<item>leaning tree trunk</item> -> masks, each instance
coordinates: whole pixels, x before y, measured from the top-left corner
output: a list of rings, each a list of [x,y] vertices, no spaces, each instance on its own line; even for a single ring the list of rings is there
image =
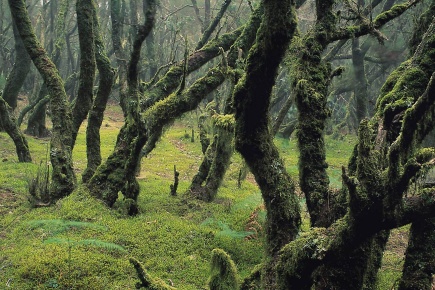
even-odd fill
[[[276,256],[281,247],[295,239],[298,233],[301,220],[299,204],[293,182],[287,172],[278,151],[273,142],[273,137],[269,130],[269,120],[268,111],[271,93],[279,65],[295,32],[297,23],[293,1],[283,1],[271,0],[263,2],[264,6],[263,21],[257,33],[256,42],[249,52],[247,61],[246,74],[237,85],[234,95],[234,100],[236,109],[235,144],[237,150],[241,153],[255,177],[257,183],[260,187],[267,212],[266,225],[267,240],[266,245],[267,254],[270,260],[266,266],[266,273],[263,278],[264,289],[275,289],[276,283],[273,273],[272,268],[276,261]]]
[[[13,31],[15,43],[15,61],[12,70],[9,74],[3,91],[3,98],[10,107],[12,111],[16,109],[17,105],[18,94],[23,84],[30,69],[31,60],[29,55],[26,50],[20,36],[15,23],[13,23]]]
[[[241,51],[248,51],[252,46],[255,41],[256,33],[260,25],[263,11],[263,4],[260,4],[252,14],[242,33],[231,48],[228,54],[228,58],[224,57],[224,61],[229,68],[223,68],[231,71],[231,83],[232,88],[225,102],[224,116],[217,115],[213,116],[216,130],[216,134],[212,142],[204,152],[204,156],[197,173],[192,180],[190,188],[190,193],[197,198],[208,201],[212,201],[216,196],[225,174],[229,166],[233,151],[234,133],[234,128],[233,119],[234,109],[232,97],[235,82],[236,84],[240,77],[240,66],[243,56],[238,54]]]
[[[9,0],[9,5],[18,30],[28,53],[36,67],[42,76],[46,85],[51,98],[50,102],[52,114],[53,129],[50,146],[50,158],[52,166],[52,172],[50,190],[50,199],[55,200],[68,195],[74,190],[76,181],[72,161],[72,138],[71,140],[72,130],[71,113],[67,101],[67,97],[63,86],[63,82],[55,66],[48,56],[45,50],[37,40],[31,24],[25,4],[24,0]]]
[[[92,13],[93,13],[93,24],[95,35],[95,54],[96,62],[99,73],[99,84],[98,91],[89,114],[88,124],[86,132],[87,167],[82,176],[83,182],[87,182],[92,176],[102,160],[100,148],[100,131],[107,102],[111,92],[115,74],[115,72],[106,53],[105,47],[101,35],[101,29],[99,25],[95,7],[94,5]]]
[[[54,32],[55,40],[51,40],[50,45],[50,52],[52,55],[52,60],[56,67],[60,68],[61,64],[63,48],[65,43],[65,24],[68,8],[68,0],[63,0],[58,3],[60,7],[57,14],[56,23],[51,23],[50,27]],[[47,102],[39,102],[35,107],[33,111],[30,115],[25,133],[37,137],[47,137],[50,133],[46,126],[46,120]],[[44,98],[47,93],[47,89],[45,84],[41,87],[38,99]],[[54,2],[52,2],[50,8],[51,18],[51,22],[53,22],[55,9]]]
[[[18,158],[19,162],[32,162],[29,149],[27,141],[25,137],[22,133],[17,125],[13,116],[9,111],[9,107],[0,94],[0,122],[8,135],[10,136],[13,141],[15,145]]]
[[[79,36],[80,50],[80,71],[78,95],[77,95],[72,112],[73,129],[72,136],[72,147],[74,147],[75,141],[80,127],[91,108],[93,101],[93,84],[95,77],[95,65],[95,34],[93,22],[93,11],[95,8],[92,0],[78,0],[76,4],[77,19]]]

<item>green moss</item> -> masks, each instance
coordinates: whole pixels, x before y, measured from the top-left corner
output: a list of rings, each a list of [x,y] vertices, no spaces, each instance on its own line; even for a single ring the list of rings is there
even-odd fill
[[[394,5],[391,9],[384,12],[378,15],[374,20],[375,23],[385,23],[391,19],[395,18],[399,16],[405,11],[409,8],[409,4],[396,4],[398,5]]]
[[[210,290],[230,290],[237,289],[238,285],[238,276],[236,267],[230,256],[226,252],[221,249],[215,249],[212,251],[211,266],[211,276],[208,283]]]
[[[214,123],[214,124],[216,127],[224,129],[231,132],[232,131],[234,130],[235,119],[233,114],[221,115],[216,114],[212,116]]]

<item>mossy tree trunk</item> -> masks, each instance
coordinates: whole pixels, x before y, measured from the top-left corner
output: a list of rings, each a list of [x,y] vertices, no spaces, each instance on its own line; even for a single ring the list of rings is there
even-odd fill
[[[83,121],[87,116],[92,106],[93,100],[93,85],[95,77],[96,64],[95,59],[95,33],[93,21],[93,10],[95,9],[93,0],[78,0],[76,3],[76,7],[78,28],[80,49],[80,71],[78,95],[77,95],[72,112],[73,129],[72,134],[72,147],[74,147],[75,141],[80,127]]]
[[[433,280],[433,276],[435,272],[435,223],[434,219],[430,219],[416,222],[411,225],[410,236],[406,253],[405,263],[403,268],[403,272],[399,286],[399,290],[410,289],[432,289]],[[424,34],[433,22],[432,20],[435,15],[435,1],[432,1],[428,10],[423,13],[416,24],[416,28],[410,42],[410,49],[411,53],[415,53],[424,35]]]
[[[15,44],[15,59],[13,67],[7,78],[6,84],[3,90],[3,98],[9,106],[12,111],[16,110],[17,105],[17,101],[19,92],[25,81],[26,77],[30,70],[31,59],[24,46],[17,28],[15,23],[13,23],[13,32]]]
[[[433,289],[433,276],[435,272],[435,219],[427,219],[429,220],[416,221],[411,226],[410,237],[406,253],[405,263],[403,269],[403,273],[399,285],[399,290],[429,290]]]
[[[51,54],[53,62],[57,68],[61,67],[62,54],[65,44],[65,22],[69,6],[69,2],[66,0],[62,0],[58,3],[50,2],[50,25],[46,28],[51,30],[49,34],[53,34],[54,39],[51,39],[48,53]],[[47,102],[38,102],[33,111],[30,115],[25,133],[37,137],[46,137],[50,135],[49,129],[46,126],[46,122]],[[43,98],[47,93],[47,89],[44,83],[40,90],[38,98]],[[54,16],[57,4],[59,7],[57,17]]]
[[[29,116],[25,133],[32,136],[39,137],[46,137],[50,135],[50,133],[46,126],[46,113],[47,109],[46,109],[48,101],[45,101],[44,98],[48,95],[48,91],[46,86],[47,85],[43,84],[40,89],[37,99],[42,101],[37,102],[33,109],[32,113]]]
[[[385,245],[386,231],[414,221],[418,222],[434,215],[434,188],[425,188],[413,197],[405,197],[405,192],[413,185],[411,181],[430,165],[435,154],[432,150],[417,150],[416,145],[420,144],[433,127],[433,116],[435,109],[433,101],[435,89],[434,57],[435,23],[433,23],[413,57],[392,73],[383,87],[378,104],[377,114],[370,123],[366,119],[361,122],[359,130],[359,140],[352,168],[353,176],[349,176],[343,169],[343,179],[349,194],[349,209],[347,214],[327,228],[314,228],[309,232],[286,246],[281,253],[280,260],[277,270],[281,289],[311,289],[313,283],[316,289],[330,288],[335,289],[344,289],[350,285],[355,289],[370,289],[369,277],[373,278],[378,266],[375,262],[380,260],[379,256],[384,250],[373,248]],[[399,129],[393,124],[398,118],[402,120],[402,125]],[[413,104],[410,108],[403,100],[409,100]],[[386,151],[380,147],[385,145]]]
[[[71,113],[67,101],[67,97],[63,86],[63,82],[55,66],[48,56],[46,52],[36,38],[26,9],[25,2],[21,0],[17,1],[9,0],[9,5],[18,30],[28,53],[36,67],[42,76],[47,87],[50,97],[50,103],[52,111],[52,115],[53,129],[50,146],[50,158],[52,166],[52,172],[50,190],[50,196],[53,201],[68,195],[74,190],[76,181],[72,161],[72,128]]]
[[[2,124],[5,131],[10,136],[14,143],[16,148],[17,155],[19,162],[32,162],[31,157],[27,141],[25,137],[20,130],[15,121],[15,119],[11,113],[8,105],[5,101],[0,94],[0,123]]]
[[[126,114],[125,123],[118,136],[114,151],[105,163],[98,168],[88,185],[94,196],[103,200],[111,207],[118,197],[118,192],[122,190],[125,197],[131,200],[131,205],[128,213],[133,214],[137,213],[137,207],[136,202],[139,191],[139,186],[135,178],[138,157],[147,139],[145,135],[141,133],[144,129],[140,115],[139,104],[138,71],[137,67],[140,57],[140,52],[143,42],[154,26],[154,20],[156,9],[154,0],[149,0],[143,3],[147,6],[145,24],[139,27],[134,43],[128,70],[128,98],[124,100],[124,113]]]
[[[125,52],[124,54],[125,49],[122,44],[122,28],[123,22],[121,2],[120,0],[110,0],[111,13],[112,31],[111,35],[113,47],[117,61],[118,67],[118,74],[119,94],[120,104],[124,112],[126,112],[126,102],[128,86],[127,83],[127,57]]]
[[[356,103],[356,112],[357,124],[361,123],[361,120],[367,117],[368,111],[367,104],[368,106],[368,93],[367,89],[368,85],[365,70],[364,64],[364,60],[365,52],[360,45],[359,39],[354,39],[352,42],[352,62],[354,70],[355,84],[354,91],[354,95]]]
[[[101,35],[100,24],[99,26],[95,5],[94,5],[92,10],[93,18],[93,26],[95,37],[95,47],[94,51],[95,55],[96,63],[99,73],[99,84],[97,93],[91,109],[89,113],[86,135],[87,166],[82,176],[83,181],[86,182],[90,179],[99,165],[101,164],[102,160],[100,148],[100,130],[103,120],[104,113],[112,88],[115,75],[115,72],[111,65],[109,58],[107,56],[105,47]]]
[[[231,71],[230,81],[232,85],[229,95],[226,100],[223,116],[216,114],[212,117],[215,119],[215,135],[211,143],[205,151],[204,156],[197,173],[192,180],[190,191],[192,195],[202,200],[211,201],[216,197],[219,188],[228,169],[234,148],[234,126],[232,116],[234,113],[233,96],[234,84],[237,83],[240,77],[241,65],[243,62],[243,55],[239,55],[239,51],[246,52],[250,49],[255,41],[256,32],[260,26],[263,10],[263,4],[261,3],[252,14],[242,33],[232,46],[229,52],[226,60],[228,68],[223,68]]]
[[[207,94],[218,87],[225,79],[224,73],[218,68],[213,68],[202,78],[198,80],[180,96],[172,92],[176,89],[183,74],[184,61],[172,67],[154,86],[145,92],[145,96],[139,100],[135,96],[130,103],[130,112],[127,116],[126,121],[118,136],[114,151],[105,162],[98,168],[88,184],[90,191],[98,198],[102,199],[111,207],[118,197],[118,192],[123,191],[134,201],[139,193],[139,187],[136,180],[132,178],[135,174],[142,148],[148,141],[154,144],[147,144],[152,151],[164,126],[186,112],[194,109]],[[196,70],[220,53],[220,47],[228,49],[240,34],[241,28],[231,33],[223,35],[219,38],[212,41],[200,50],[193,53],[187,60],[186,74]]]
[[[294,4],[290,1],[263,1],[264,9],[262,22],[258,30],[255,44],[250,51],[247,59],[246,74],[237,84],[234,95],[234,102],[236,110],[235,143],[236,148],[242,155],[254,175],[255,179],[261,190],[267,213],[265,226],[267,235],[266,246],[267,256],[271,259],[266,267],[266,272],[263,278],[264,289],[275,289],[275,281],[272,269],[279,250],[286,244],[296,238],[301,221],[299,203],[292,180],[286,171],[285,167],[273,142],[273,137],[269,130],[269,106],[271,93],[277,73],[278,67],[296,30],[297,23]]]

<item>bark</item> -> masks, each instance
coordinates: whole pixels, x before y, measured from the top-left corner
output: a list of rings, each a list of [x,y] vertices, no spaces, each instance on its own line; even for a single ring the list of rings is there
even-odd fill
[[[139,185],[135,177],[135,171],[137,167],[138,158],[142,149],[148,137],[142,133],[144,129],[143,123],[140,118],[138,102],[139,101],[138,78],[138,72],[137,65],[140,58],[140,52],[143,42],[154,26],[154,20],[156,9],[154,0],[148,0],[143,5],[147,4],[145,24],[139,27],[134,43],[128,70],[128,75],[129,99],[125,99],[125,104],[124,113],[127,114],[124,126],[122,127],[117,140],[114,151],[105,163],[98,167],[96,172],[89,182],[88,187],[94,196],[105,201],[108,206],[112,206],[118,197],[118,192],[122,190],[124,195],[130,202],[129,214],[136,214],[138,210],[136,202],[139,191]]]
[[[15,59],[13,67],[7,78],[5,86],[3,90],[3,98],[10,107],[13,112],[17,106],[17,101],[19,92],[24,83],[26,77],[30,70],[31,59],[25,48],[15,24],[13,24],[13,31],[15,43]]]
[[[9,111],[10,109],[8,105],[5,101],[0,94],[0,122],[8,135],[10,136],[14,143],[16,148],[17,157],[19,162],[30,162],[32,161],[27,141],[25,137],[22,133],[17,125],[13,116]]]
[[[41,137],[46,137],[50,135],[49,131],[46,127],[46,106],[49,101],[49,95],[47,98],[48,93],[47,88],[45,84],[43,84],[40,89],[37,99],[34,104],[33,112],[30,114],[25,132],[27,134],[32,136]]]
[[[233,150],[234,134],[234,124],[231,124],[232,118],[230,115],[234,113],[234,109],[232,97],[233,88],[225,102],[224,116],[215,116],[215,119],[221,119],[223,126],[216,127],[216,135],[209,147],[204,153],[205,155],[199,168],[198,172],[193,179],[190,188],[191,193],[198,198],[208,201],[212,201],[215,197],[230,163]],[[237,72],[243,62],[242,58],[239,54],[239,51],[248,50],[254,42],[256,33],[261,22],[261,17],[263,10],[263,6],[261,3],[258,8],[254,11],[240,36],[231,48],[228,54],[227,65],[231,68],[235,67],[236,69],[233,74],[231,81],[233,85],[238,81],[240,77]]]
[[[269,120],[268,111],[271,93],[277,73],[278,67],[296,30],[297,22],[295,14],[295,8],[291,1],[265,1],[263,19],[262,23],[257,33],[256,42],[249,52],[246,69],[246,74],[237,85],[234,95],[234,100],[236,111],[235,144],[236,148],[242,155],[254,175],[255,179],[261,190],[267,213],[265,226],[267,235],[266,246],[267,255],[271,258],[266,267],[264,278],[264,289],[272,289],[276,286],[274,276],[271,272],[278,252],[284,245],[296,238],[301,221],[299,203],[294,190],[294,185],[284,166],[269,130]]]
[[[354,94],[356,102],[356,111],[357,125],[367,116],[368,112],[367,106],[368,102],[368,90],[367,92],[368,85],[365,70],[364,63],[364,59],[365,53],[359,45],[359,40],[354,38],[352,45],[352,65],[353,63],[355,81]]]
[[[93,11],[95,8],[92,0],[77,0],[76,7],[78,28],[80,49],[80,71],[78,95],[77,95],[72,112],[73,129],[72,136],[72,147],[74,147],[75,141],[80,127],[82,123],[87,116],[92,106],[93,100],[93,82],[94,84],[96,66],[95,59],[95,31],[93,21]]]
[[[272,129],[272,135],[275,136],[278,132],[280,127],[284,120],[284,119],[288,112],[290,108],[294,103],[294,97],[291,93],[291,95],[289,95],[283,105],[279,111],[277,116],[273,124]],[[292,130],[291,130],[292,132],[294,131]]]
[[[71,140],[72,130],[71,113],[67,104],[67,97],[63,86],[63,82],[55,66],[48,56],[46,52],[37,40],[30,21],[25,5],[24,1],[15,1],[9,0],[9,4],[15,23],[28,53],[36,67],[42,76],[47,86],[48,91],[50,95],[50,101],[52,112],[53,131],[50,146],[50,158],[52,166],[52,171],[50,191],[50,196],[53,201],[68,195],[74,190],[76,181],[72,164],[72,138]]]
[[[62,54],[65,43],[65,21],[68,9],[68,1],[62,0],[60,2],[60,7],[58,12],[55,25],[54,23],[56,7],[57,3],[50,2],[50,25],[49,27],[51,30],[50,34],[54,36],[50,41],[50,49],[49,53],[51,53],[53,62],[57,68],[61,67]],[[36,105],[35,108],[29,118],[25,133],[37,137],[47,137],[50,133],[46,126],[46,102],[41,102]],[[40,88],[39,98],[43,98],[47,93],[47,89],[45,85]]]
[[[88,182],[102,161],[100,146],[100,129],[103,121],[104,113],[112,88],[115,75],[115,72],[111,65],[109,58],[107,56],[105,47],[101,35],[101,29],[99,25],[95,5],[92,10],[93,18],[93,24],[95,35],[95,55],[96,63],[99,73],[99,85],[93,105],[89,113],[86,135],[86,140],[87,166],[82,176],[83,182]]]
[[[427,71],[433,71],[433,47],[435,25],[432,25],[412,59],[406,62],[391,75],[384,86],[379,101],[377,115],[370,124],[366,119],[362,121],[359,130],[359,142],[353,164],[355,176],[349,177],[344,171],[343,179],[349,194],[349,210],[345,217],[337,221],[326,229],[313,228],[310,232],[286,246],[281,253],[281,260],[277,270],[281,289],[310,289],[313,282],[318,289],[326,285],[333,289],[343,289],[344,285],[351,285],[356,289],[362,289],[370,277],[374,277],[383,248],[373,248],[385,244],[385,236],[375,236],[378,232],[433,216],[434,199],[434,188],[424,190],[417,196],[410,198],[404,198],[404,193],[410,185],[410,180],[416,176],[421,169],[432,163],[433,153],[429,154],[425,151],[416,151],[415,144],[420,144],[433,126],[431,120],[435,110],[433,102],[435,86],[435,73],[429,81]],[[385,126],[385,121],[378,123],[378,119],[387,119],[389,113],[384,106],[406,98],[410,95],[420,96],[410,108],[402,108],[406,113],[396,112],[399,116],[404,115],[401,130],[396,131],[394,127]],[[387,140],[382,143],[390,149],[384,151],[374,140],[378,133],[378,140]],[[418,66],[420,79],[415,79],[415,70]],[[357,263],[358,260],[360,267],[349,266]],[[364,249],[365,257],[359,254]],[[314,281],[317,276],[323,278]],[[380,134],[387,138],[379,138]],[[301,252],[300,247],[306,247]],[[408,80],[413,79],[412,84]],[[402,87],[406,83],[407,88]],[[360,269],[359,273],[354,269]],[[387,172],[385,176],[382,172]]]
[[[293,83],[298,111],[298,124],[299,128],[297,132],[298,144],[300,154],[299,163],[299,180],[301,189],[305,195],[312,226],[328,226],[331,222],[328,200],[329,194],[329,179],[326,171],[327,167],[324,134],[326,120],[329,116],[330,112],[327,104],[328,88],[330,81],[331,70],[329,64],[321,60],[321,55],[329,43],[322,36],[325,31],[332,30],[334,17],[332,11],[333,1],[318,1],[316,4],[318,16],[316,28],[312,34],[305,37],[304,46],[296,49],[301,50],[301,55],[298,59],[294,69]]]
[[[433,276],[435,272],[435,219],[430,219],[428,220],[416,221],[411,226],[410,235],[403,272],[399,286],[399,290],[432,290]]]
[[[175,65],[154,85],[145,92],[142,100],[141,98],[140,105],[142,112],[157,102],[164,99],[169,95],[179,86],[180,80],[182,78],[185,65],[184,60]],[[192,72],[198,69],[214,58],[221,54],[220,47],[225,51],[229,49],[240,35],[244,27],[241,27],[230,33],[225,34],[215,40],[209,42],[206,46],[190,55],[187,60],[187,64],[186,75],[188,75]]]
[[[121,38],[122,34],[122,24],[123,19],[121,11],[121,0],[111,0],[111,10],[112,32],[111,36],[113,47],[117,61],[118,67],[118,76],[119,90],[120,104],[124,112],[126,111],[126,106],[125,101],[127,94],[128,87],[127,82],[127,57],[124,51],[125,48],[123,47]]]

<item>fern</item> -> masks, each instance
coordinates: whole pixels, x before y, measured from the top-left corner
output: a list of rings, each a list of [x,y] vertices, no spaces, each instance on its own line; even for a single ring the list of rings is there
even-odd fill
[[[107,227],[106,227],[92,223],[76,221],[70,221],[64,220],[55,219],[51,220],[36,220],[28,222],[28,223],[32,229],[40,228],[44,228],[50,231],[52,235],[56,235],[67,231],[73,228],[79,228],[77,229],[86,228],[90,228],[103,231],[107,230]]]
[[[72,247],[81,245],[88,246],[92,246],[109,250],[127,251],[123,247],[117,244],[106,242],[96,239],[89,239],[79,240],[77,241],[68,239],[58,238],[49,238],[45,240],[44,239],[44,244],[67,244]]]

